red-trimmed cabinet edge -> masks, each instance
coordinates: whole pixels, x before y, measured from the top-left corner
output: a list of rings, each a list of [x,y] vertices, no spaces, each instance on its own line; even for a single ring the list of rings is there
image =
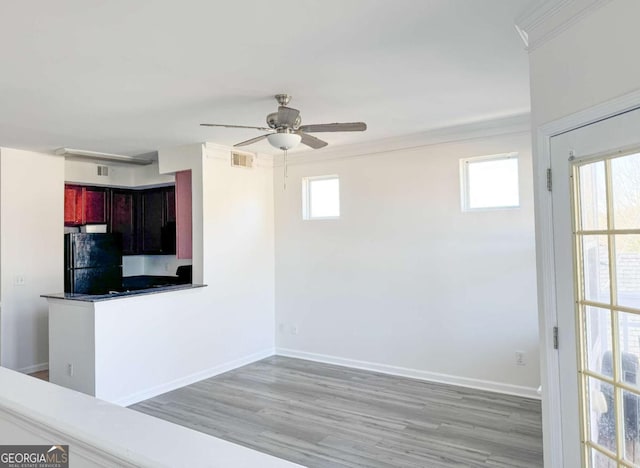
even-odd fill
[[[192,172],[190,170],[184,171],[176,172],[175,199],[176,237],[176,253],[177,259],[192,259]]]

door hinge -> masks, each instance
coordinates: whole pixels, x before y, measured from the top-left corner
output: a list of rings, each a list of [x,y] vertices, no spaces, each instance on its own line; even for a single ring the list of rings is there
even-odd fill
[[[547,178],[547,190],[551,192],[552,190],[552,172],[551,168],[547,168],[546,174]]]
[[[553,328],[553,345],[554,349],[558,349],[558,327],[556,326],[554,327]]]

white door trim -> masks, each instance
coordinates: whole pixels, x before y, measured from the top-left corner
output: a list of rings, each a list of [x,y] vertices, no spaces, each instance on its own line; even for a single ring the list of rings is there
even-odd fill
[[[559,367],[558,353],[553,346],[553,328],[557,323],[554,243],[551,193],[547,189],[547,169],[551,167],[550,139],[554,136],[625,112],[640,107],[640,89],[606,102],[553,121],[534,130],[533,152],[535,156],[533,160],[534,172],[534,195],[536,226],[536,246],[538,293],[541,377],[542,387],[542,403],[544,458],[544,466],[548,468],[564,467],[562,455],[562,430]]]

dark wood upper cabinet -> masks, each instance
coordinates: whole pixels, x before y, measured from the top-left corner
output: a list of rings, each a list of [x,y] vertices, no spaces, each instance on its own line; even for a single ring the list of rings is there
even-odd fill
[[[141,191],[139,200],[140,212],[140,232],[139,236],[140,242],[139,249],[141,254],[175,254],[176,250],[175,196],[175,187],[171,186]]]
[[[86,224],[107,224],[110,232],[123,234],[123,255],[150,254],[176,254],[176,193],[174,185],[151,189],[137,190],[65,184],[64,222],[65,226],[78,226]]]
[[[83,187],[84,209],[84,220],[83,224],[104,224],[108,222],[109,189],[100,187]]]
[[[65,185],[64,196],[64,222],[65,226],[75,226],[83,223],[83,217],[82,188],[84,187],[73,185]]]
[[[175,186],[163,188],[164,195],[163,196],[164,203],[163,214],[163,224],[161,230],[161,249],[163,254],[176,254],[176,236],[177,232],[176,225],[176,195]]]
[[[101,187],[89,187],[74,185],[65,185],[64,198],[64,224],[67,226],[75,226],[87,224],[102,224],[107,223],[108,219],[109,193],[109,189]]]
[[[165,224],[171,222],[176,222],[176,190],[174,186],[164,187],[165,195]]]
[[[138,253],[137,240],[137,221],[136,217],[137,211],[136,207],[137,203],[137,193],[132,190],[111,189],[111,204],[109,228],[110,232],[115,233],[121,233],[123,241],[123,255],[132,255]]]
[[[164,191],[157,189],[143,190],[140,194],[140,253],[145,254],[155,254],[162,252],[162,245],[161,232],[163,225]]]

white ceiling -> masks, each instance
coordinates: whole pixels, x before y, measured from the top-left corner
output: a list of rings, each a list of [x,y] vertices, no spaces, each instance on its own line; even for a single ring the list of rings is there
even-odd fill
[[[182,144],[207,141],[230,145],[261,134],[257,131],[198,127],[203,122],[264,126],[266,114],[276,110],[275,93],[286,92],[295,96],[289,106],[300,109],[304,124],[364,120],[370,128],[364,133],[316,134],[334,146],[419,132],[441,127],[529,112],[528,57],[512,24],[529,0],[238,0],[225,2],[210,0],[155,1],[151,0],[23,0],[0,3],[0,146],[49,151],[62,146],[133,155]],[[246,148],[271,151],[267,143]]]

